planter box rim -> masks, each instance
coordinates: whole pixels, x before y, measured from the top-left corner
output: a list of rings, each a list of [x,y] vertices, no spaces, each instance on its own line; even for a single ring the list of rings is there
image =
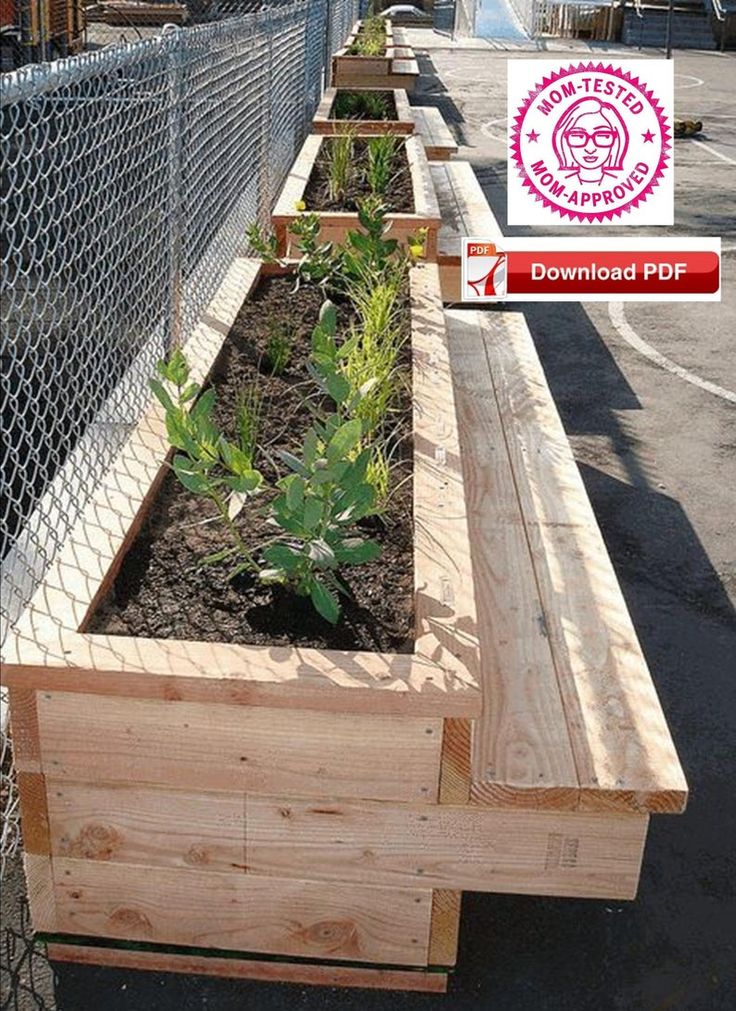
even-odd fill
[[[317,213],[325,224],[348,225],[357,224],[357,212],[343,211],[296,211],[296,204],[302,200],[315,162],[323,142],[328,139],[325,135],[311,134],[306,139],[286,181],[272,213],[274,223],[284,224],[294,220],[302,214]],[[415,134],[405,137],[405,145],[411,173],[415,208],[413,212],[400,212],[392,211],[387,214],[388,221],[410,223],[415,227],[439,227],[441,220],[439,206],[432,182],[428,163],[421,140]]]
[[[451,379],[446,358],[446,341],[437,267],[428,265],[412,268],[412,339],[428,347],[436,344],[430,369],[420,346],[414,347],[414,426],[418,445],[434,444],[446,429],[442,460],[426,459],[423,450],[415,450],[415,539],[414,554],[417,633],[414,652],[405,654],[164,640],[86,633],[83,627],[110,584],[162,480],[169,449],[162,410],[154,403],[134,430],[3,648],[3,682],[12,688],[137,695],[175,700],[201,699],[278,707],[416,715],[471,716],[480,714],[479,654],[462,475],[460,466]],[[241,259],[224,283],[235,289],[226,314],[207,316],[186,346],[194,379],[201,382],[209,372],[244,298],[252,291],[260,275],[260,262]],[[463,572],[441,575],[443,564],[421,539],[443,533],[435,518],[437,489],[446,488],[455,566],[459,541]],[[440,388],[452,413],[448,425],[432,406]],[[433,389],[426,389],[427,369],[433,374]]]
[[[384,133],[411,134],[415,132],[415,121],[405,88],[373,88],[377,91],[388,91],[393,94],[397,118],[390,120],[354,120],[333,118],[330,114],[339,91],[355,91],[356,89],[341,87],[330,87],[325,90],[323,97],[313,119],[312,127],[314,132],[320,134],[340,134],[350,130],[358,137],[379,135]]]

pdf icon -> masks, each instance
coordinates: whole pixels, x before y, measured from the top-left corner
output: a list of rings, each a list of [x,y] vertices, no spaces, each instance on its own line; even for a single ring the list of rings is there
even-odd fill
[[[508,62],[508,222],[514,225],[586,224],[643,225],[671,225],[673,221],[672,105],[673,97],[673,63],[663,60],[596,61],[574,62],[522,60]]]
[[[462,249],[462,301],[497,301],[505,298],[507,293],[507,257],[505,251],[500,250],[493,242],[474,238],[464,238]]]

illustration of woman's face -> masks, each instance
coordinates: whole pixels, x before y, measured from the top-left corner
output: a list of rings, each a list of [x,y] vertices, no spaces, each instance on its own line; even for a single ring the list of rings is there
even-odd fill
[[[608,159],[613,145],[616,139],[616,134],[614,130],[600,113],[587,113],[578,117],[574,124],[564,132],[573,158],[580,167],[588,170],[598,168],[604,165]]]

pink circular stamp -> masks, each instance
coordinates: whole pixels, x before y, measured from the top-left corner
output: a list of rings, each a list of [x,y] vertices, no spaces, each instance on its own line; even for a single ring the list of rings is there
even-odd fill
[[[510,125],[511,160],[532,199],[571,222],[600,223],[620,218],[647,201],[671,167],[671,129],[663,104],[653,88],[629,70],[609,64],[587,62],[562,67],[545,75],[527,95],[516,110]]]

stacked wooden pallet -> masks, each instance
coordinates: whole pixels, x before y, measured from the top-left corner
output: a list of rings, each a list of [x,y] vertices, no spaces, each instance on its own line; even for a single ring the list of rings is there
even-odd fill
[[[682,811],[688,792],[650,675],[527,328],[519,314],[446,308],[457,292],[460,236],[501,236],[469,164],[451,159],[429,163],[418,133],[411,138],[436,238],[427,245],[435,260],[412,270],[412,344],[414,363],[417,638],[414,654],[355,653],[128,638],[88,633],[85,625],[142,522],[164,473],[168,442],[161,413],[153,408],[133,433],[5,649],[32,916],[55,959],[311,983],[443,990],[456,959],[462,890],[625,900],[635,897],[650,813]],[[197,379],[206,375],[240,306],[257,281],[260,263],[238,259],[187,350]],[[309,166],[299,162],[284,192],[292,209]]]

